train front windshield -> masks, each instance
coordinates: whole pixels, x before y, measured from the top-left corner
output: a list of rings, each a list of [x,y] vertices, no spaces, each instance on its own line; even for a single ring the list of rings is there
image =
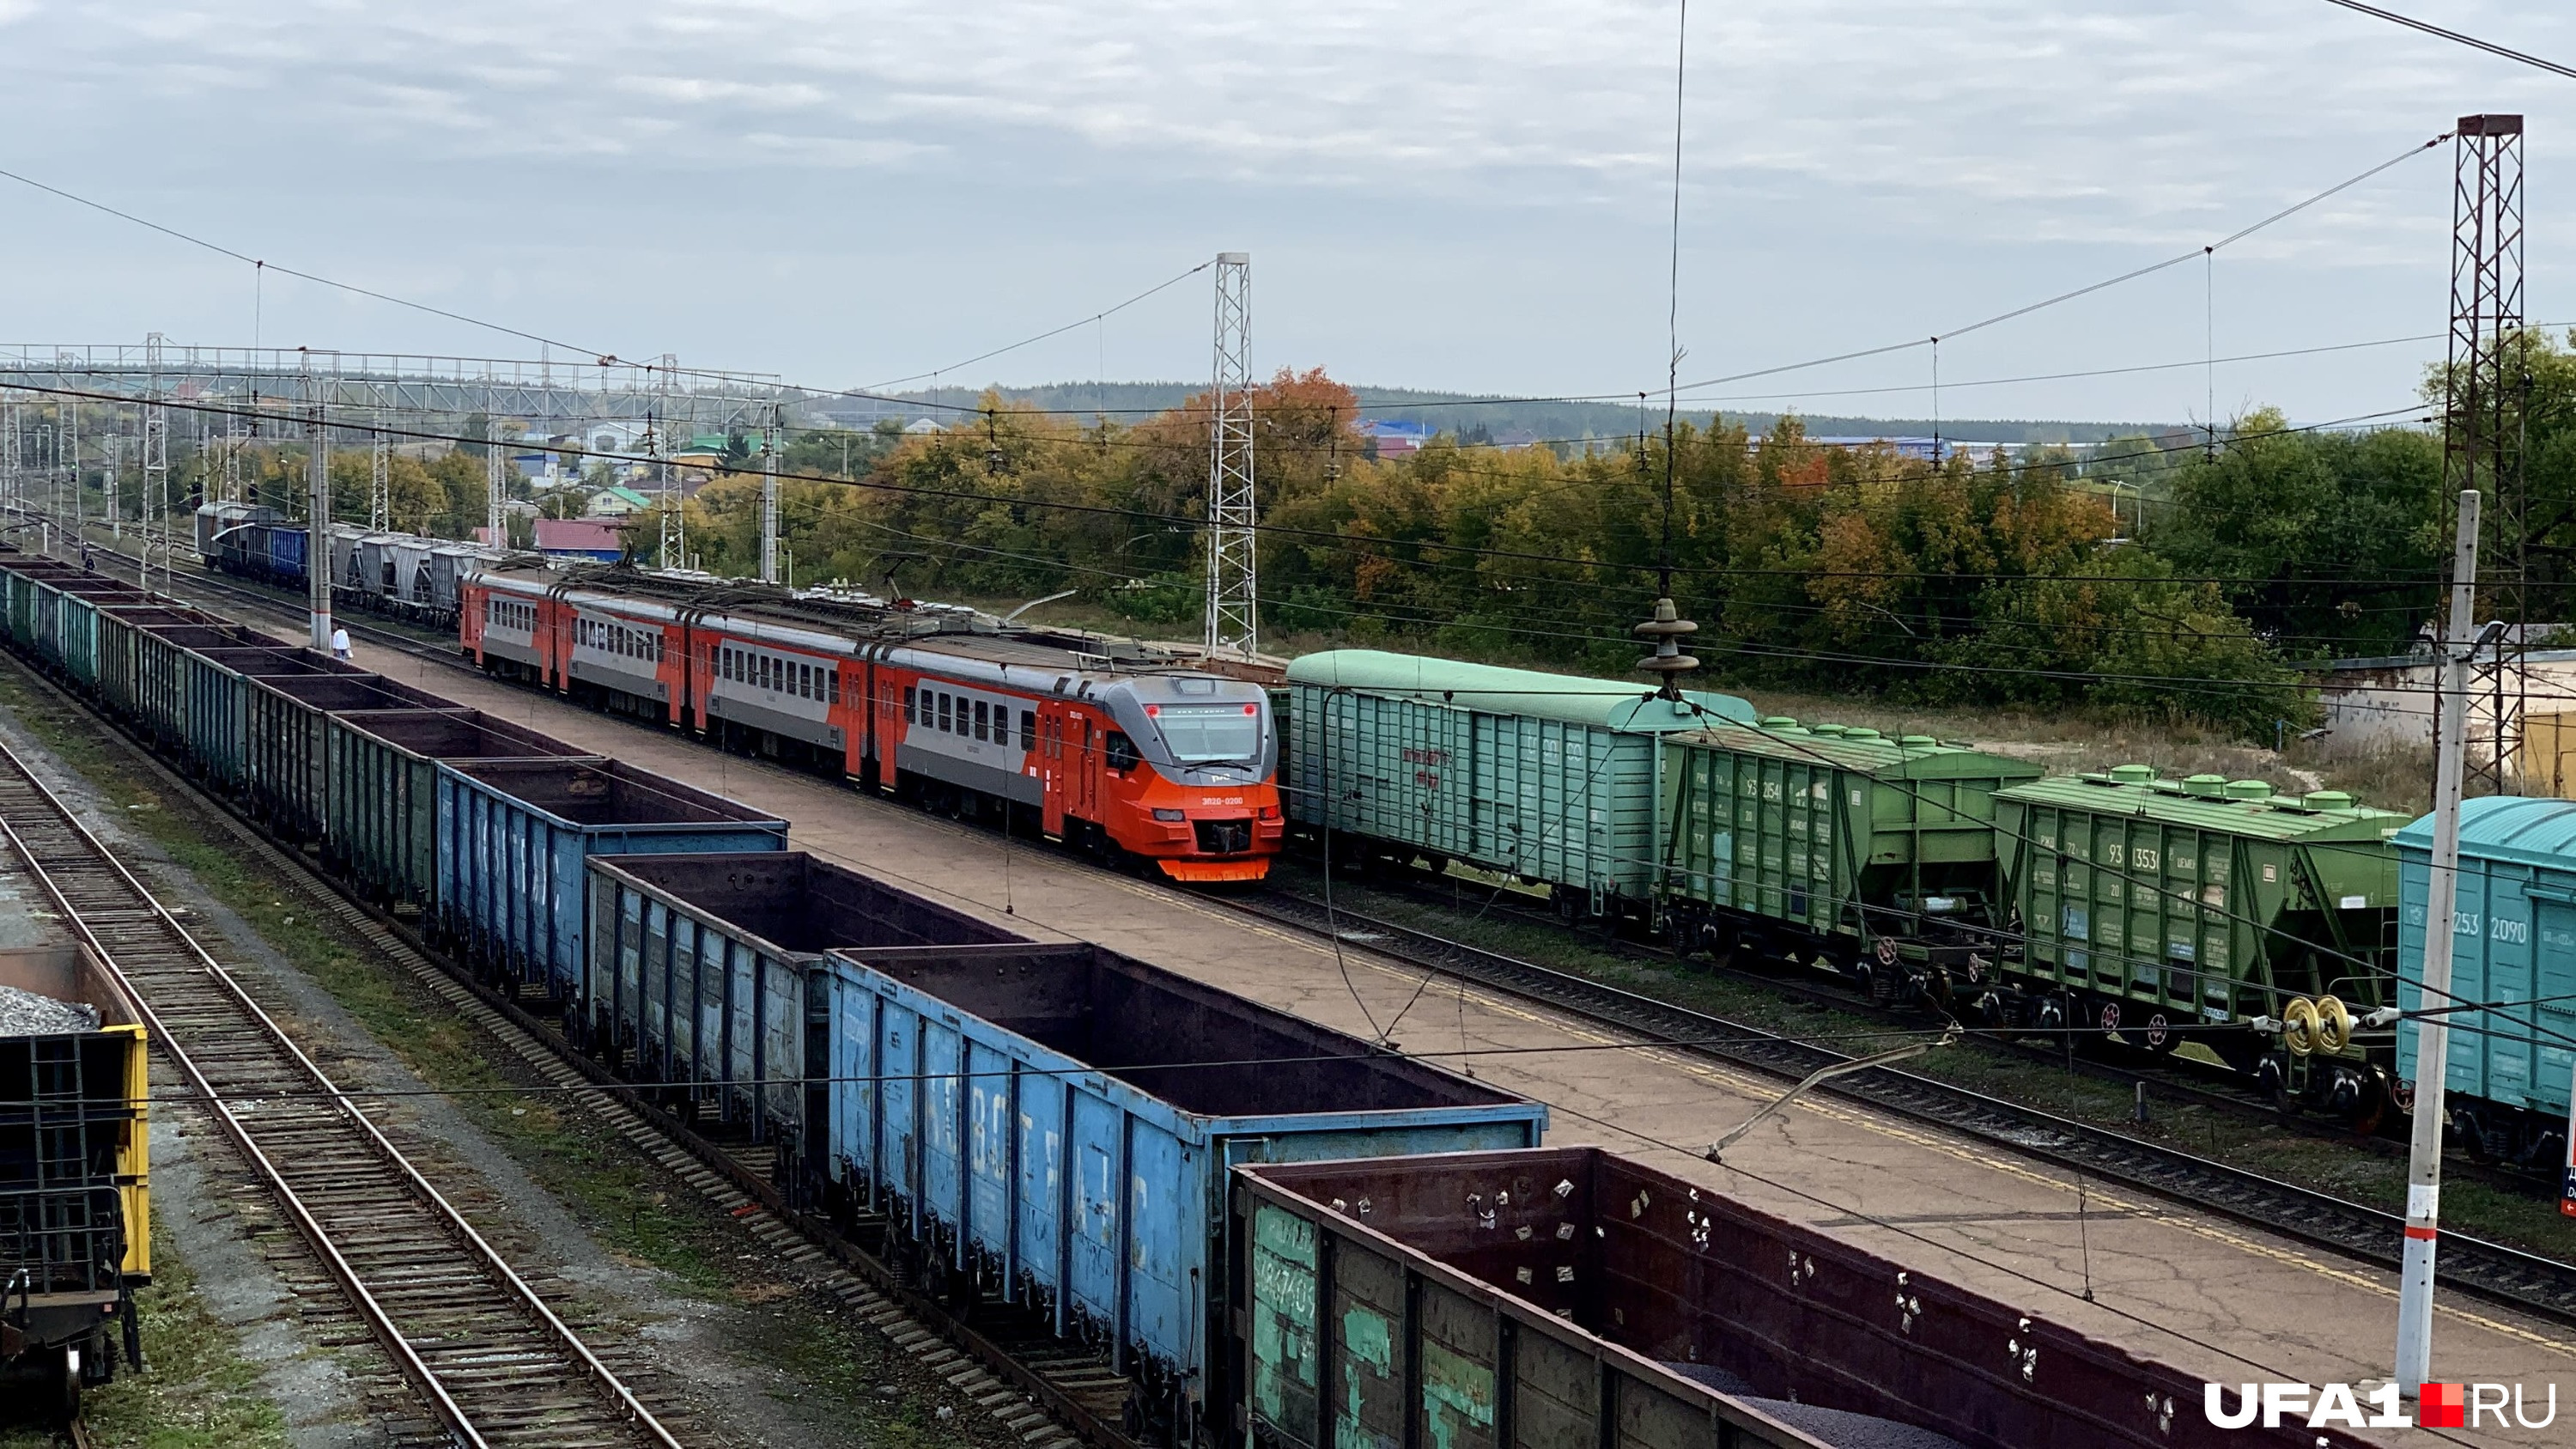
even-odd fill
[[[1220,763],[1251,763],[1260,757],[1262,720],[1258,703],[1229,703],[1206,705],[1161,705],[1150,710],[1175,761],[1185,765]]]

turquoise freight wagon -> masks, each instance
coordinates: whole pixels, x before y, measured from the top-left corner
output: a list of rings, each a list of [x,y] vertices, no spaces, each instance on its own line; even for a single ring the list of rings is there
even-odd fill
[[[1567,915],[1650,915],[1660,876],[1661,737],[1723,721],[1751,722],[1751,704],[1734,696],[1694,691],[1668,702],[1645,684],[1550,674],[1365,650],[1335,650],[1300,657],[1288,669],[1295,727],[1281,786],[1291,819],[1334,837],[1334,848],[1465,864],[1550,886]]]
[[[2395,836],[2402,869],[2398,1004],[2410,1012],[2441,1004],[2500,1003],[2490,1009],[2452,1014],[2448,1046],[2447,1105],[2453,1136],[2489,1155],[2554,1168],[2563,1164],[2571,1081],[2576,1068],[2576,802],[2547,798],[2487,797],[2462,804],[2460,866],[2452,927],[2455,962],[2447,1001],[2426,1002],[2422,989],[2431,845],[2431,816],[2408,825]],[[2410,1084],[2419,1076],[2419,1027],[2408,1019],[2398,1026],[2395,1074]]]

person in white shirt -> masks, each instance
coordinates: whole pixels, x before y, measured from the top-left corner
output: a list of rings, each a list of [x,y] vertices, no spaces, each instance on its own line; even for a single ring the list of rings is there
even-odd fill
[[[350,637],[345,628],[335,627],[330,640],[333,656],[340,661],[349,661],[352,657],[352,653]]]

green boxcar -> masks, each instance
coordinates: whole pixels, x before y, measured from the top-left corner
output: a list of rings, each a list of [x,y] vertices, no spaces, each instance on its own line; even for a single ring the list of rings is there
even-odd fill
[[[455,707],[450,701],[306,650],[296,650],[297,662],[328,672],[282,671],[254,679],[242,692],[246,729],[241,785],[249,808],[284,838],[298,844],[324,841],[329,813],[328,719],[338,712]]]
[[[179,663],[181,686],[180,735],[187,765],[226,793],[240,795],[248,790],[253,749],[265,741],[254,731],[250,714],[251,681],[256,678],[320,674],[346,668],[311,652],[279,644],[272,647],[192,649],[183,653]]]
[[[35,572],[30,561],[13,559],[6,577],[6,628],[11,644],[23,652],[32,649],[35,636],[34,618]]]
[[[1917,986],[1944,995],[1946,976],[1999,961],[2002,904],[1994,827],[1996,790],[2040,775],[2034,765],[1917,735],[1889,738],[1876,731],[1774,719],[1676,734],[1664,739],[1669,898],[1682,942],[1725,950],[1739,943],[1852,971],[1870,959],[1884,966],[1902,962]],[[1897,992],[1899,972],[1873,969],[1872,986]]]
[[[65,592],[62,600],[56,663],[68,680],[83,692],[95,692],[98,686],[100,621],[102,609],[148,605],[151,596],[137,590],[110,587]]]
[[[142,591],[100,576],[73,570],[35,580],[34,654],[38,661],[55,672],[80,680],[86,670],[94,670],[95,602],[146,602],[149,596]]]
[[[245,631],[229,626],[190,625],[140,626],[133,633],[133,668],[138,705],[137,718],[153,742],[183,759],[188,740],[187,685],[193,650],[251,647]]]
[[[1998,843],[2024,933],[2025,1020],[2112,1028],[2157,1050],[2180,1044],[2165,1028],[2196,1020],[2205,1025],[2281,1018],[2293,1000],[2332,994],[2359,1013],[2386,1003],[2392,990],[2399,872],[2393,838],[2409,816],[2360,806],[2339,791],[2277,797],[2264,782],[2205,775],[2163,781],[2147,766],[2128,765],[2103,774],[2045,779],[1999,791]],[[2272,1043],[2252,1032],[2215,1032],[2200,1039],[2241,1070],[2254,1069]]]
[[[473,709],[400,708],[333,713],[325,719],[328,818],[323,834],[323,861],[370,897],[387,905],[435,910],[438,762],[448,760],[600,759],[562,742]]]
[[[7,603],[7,632],[11,642],[30,658],[40,655],[42,632],[40,599],[51,589],[58,589],[63,578],[79,576],[80,571],[72,565],[34,555],[18,555],[8,558],[6,577]]]
[[[1651,913],[1659,871],[1660,736],[1722,720],[1751,720],[1752,706],[1733,696],[1691,692],[1679,703],[1660,700],[1646,683],[1581,678],[1364,650],[1336,650],[1302,656],[1288,668],[1294,726],[1283,786],[1292,819],[1403,854],[1458,862],[1551,885],[1564,909],[1588,914]]]
[[[131,721],[143,719],[140,657],[136,631],[149,628],[199,625],[218,628],[224,622],[214,616],[191,609],[161,605],[106,605],[101,608],[98,626],[98,664],[95,682],[96,693],[112,714]]]

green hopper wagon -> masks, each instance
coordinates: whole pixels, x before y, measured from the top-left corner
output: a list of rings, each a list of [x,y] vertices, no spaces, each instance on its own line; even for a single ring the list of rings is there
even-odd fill
[[[2145,765],[2123,765],[2107,773],[2045,779],[1999,791],[1998,844],[2026,941],[2015,989],[1988,1002],[1988,1015],[2047,1028],[2101,1029],[2158,1052],[2181,1046],[2186,1023],[2221,1060],[2278,1091],[2316,1094],[2361,1111],[2388,1052],[2386,1042],[2330,1041],[2327,1051],[2294,1057],[2278,1048],[2280,1022],[2298,1020],[2330,996],[2355,1018],[2392,1000],[2400,869],[2393,838],[2410,817],[2361,806],[2341,791],[2277,796],[2265,782],[2204,775],[2166,781]]]
[[[1890,738],[1874,730],[1772,718],[1756,726],[1728,724],[1665,738],[1667,901],[1678,945],[1812,962],[1865,981],[1885,1000],[1921,993],[1946,1001],[1958,984],[1988,980],[2005,944],[1995,833],[1995,792],[2041,774],[2031,764],[1917,735]]]

